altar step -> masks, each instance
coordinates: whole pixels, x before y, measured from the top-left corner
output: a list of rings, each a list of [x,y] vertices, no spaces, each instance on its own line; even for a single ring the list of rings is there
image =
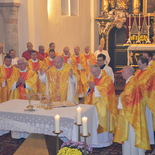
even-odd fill
[[[14,154],[15,155],[54,155],[58,154],[56,152],[57,143],[56,142],[56,136],[43,135],[39,134],[30,134],[30,135],[17,150]],[[63,142],[60,138],[59,141],[59,149],[62,144]]]
[[[23,143],[17,150],[14,154],[15,155],[49,155],[48,150],[46,145],[46,141],[45,140],[44,135],[35,134],[31,134]]]

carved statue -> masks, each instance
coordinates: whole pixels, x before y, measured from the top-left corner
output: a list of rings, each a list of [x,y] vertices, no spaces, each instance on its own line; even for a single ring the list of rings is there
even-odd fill
[[[117,8],[120,9],[124,9],[124,10],[128,9],[128,4],[129,0],[117,0]]]

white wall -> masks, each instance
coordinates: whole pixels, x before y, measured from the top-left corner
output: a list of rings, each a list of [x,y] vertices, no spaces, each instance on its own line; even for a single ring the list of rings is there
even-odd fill
[[[61,0],[51,0],[52,3],[51,8],[51,14],[49,18],[49,42],[55,42],[56,46],[56,51],[60,53],[62,53],[62,50],[64,46],[68,46],[70,47],[70,51],[73,52],[73,48],[77,45],[80,46],[81,50],[82,51],[83,51],[85,46],[88,45],[90,45],[90,35],[91,27],[90,8],[90,0],[79,0],[79,16],[62,16],[61,13]]]
[[[92,48],[92,52],[97,49],[98,43],[98,39],[97,24],[94,20],[98,15],[99,0],[79,0],[79,16],[61,16],[61,0],[20,0],[19,15],[19,50],[20,56],[26,49],[26,43],[29,41],[33,43],[34,49],[38,50],[38,45],[41,44],[45,45],[46,49],[47,49],[50,42],[55,42],[56,46],[56,52],[62,53],[63,46],[69,46],[71,52],[73,52],[73,48],[77,45],[81,47],[81,51],[84,51],[85,46],[88,45]],[[51,3],[49,7],[50,11],[49,16],[47,13],[47,1]]]
[[[47,5],[47,1],[45,0],[20,0],[19,17],[19,49],[20,57],[22,54],[24,50],[25,52],[26,48],[26,43],[30,41],[31,42],[33,43],[35,51],[36,50],[38,50],[38,45],[42,44],[46,46],[48,45],[48,24]]]

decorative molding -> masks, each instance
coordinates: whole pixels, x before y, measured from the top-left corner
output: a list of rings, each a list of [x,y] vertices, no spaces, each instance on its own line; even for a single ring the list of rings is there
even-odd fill
[[[20,3],[0,3],[0,7],[19,7],[20,5]]]

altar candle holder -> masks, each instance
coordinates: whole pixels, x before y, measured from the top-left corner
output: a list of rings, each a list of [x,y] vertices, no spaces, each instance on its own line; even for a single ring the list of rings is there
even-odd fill
[[[82,126],[82,124],[81,124],[73,123],[78,126],[78,141],[81,141],[80,134],[80,126]]]
[[[54,131],[53,132],[55,135],[56,133],[56,153],[58,153],[60,147],[59,144],[59,134],[63,133],[63,131],[61,129],[59,133],[58,133]]]
[[[81,132],[80,136],[84,137],[84,155],[87,155],[87,147],[86,138],[92,135],[89,133],[87,134],[89,135],[83,135]]]

